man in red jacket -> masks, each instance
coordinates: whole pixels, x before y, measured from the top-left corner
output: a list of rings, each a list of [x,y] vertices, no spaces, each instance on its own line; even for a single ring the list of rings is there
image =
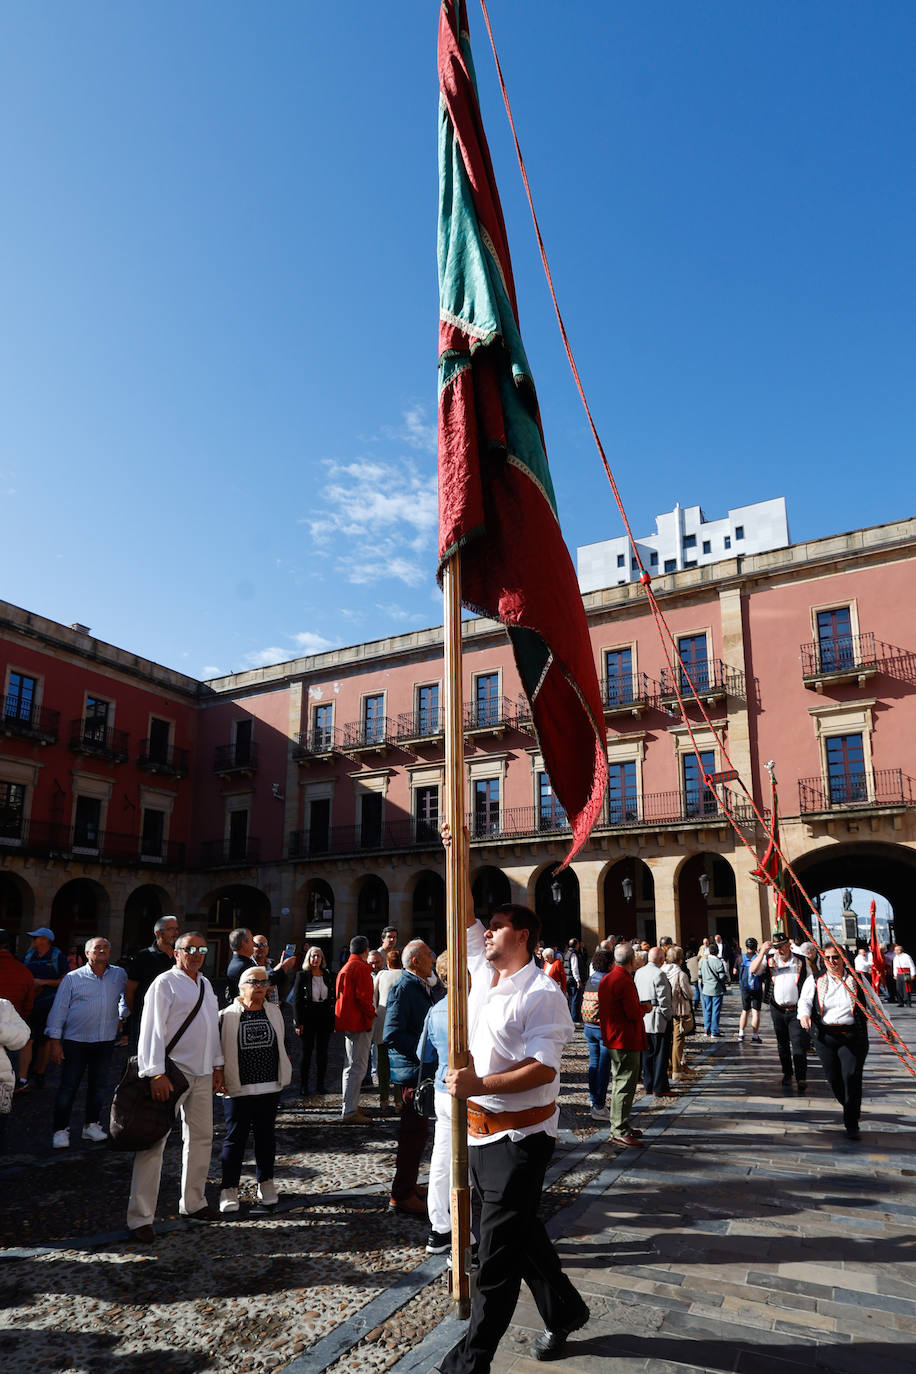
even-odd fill
[[[363,936],[355,936],[350,943],[350,957],[337,976],[335,1014],[335,1029],[343,1031],[345,1039],[345,1064],[342,1083],[343,1096],[341,1118],[346,1124],[368,1124],[372,1118],[359,1107],[359,1093],[369,1060],[371,1034],[375,1018],[374,990],[371,972],[368,963],[368,940]]]
[[[643,1016],[651,1005],[640,1001],[634,982],[635,958],[632,946],[623,942],[614,948],[614,966],[599,984],[598,995],[599,1021],[603,1040],[609,1051],[612,1078],[610,1118],[610,1141],[626,1147],[643,1144],[641,1131],[630,1126],[629,1117],[639,1077],[641,1052],[648,1048]]]

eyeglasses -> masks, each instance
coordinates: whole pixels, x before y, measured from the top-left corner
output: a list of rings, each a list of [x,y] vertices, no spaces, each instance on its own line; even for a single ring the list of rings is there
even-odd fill
[[[825,953],[824,958],[826,962],[842,962],[842,956],[838,955],[826,954]]]
[[[240,985],[241,987],[247,986],[266,987],[268,983],[268,979],[264,978],[250,978]]]
[[[265,949],[269,948],[268,943],[263,941],[259,942],[255,941],[252,946],[256,949]]]
[[[193,955],[206,955],[208,951],[208,945],[202,945],[198,946],[190,946],[180,947],[176,946],[176,953],[185,953]]]

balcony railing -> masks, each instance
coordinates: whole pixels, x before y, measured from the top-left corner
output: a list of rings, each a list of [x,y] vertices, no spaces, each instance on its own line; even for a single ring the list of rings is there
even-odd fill
[[[396,737],[399,743],[416,742],[441,738],[444,731],[444,709],[437,707],[433,707],[400,714],[397,718]]]
[[[292,758],[297,761],[304,762],[314,758],[327,758],[340,751],[339,731],[332,727],[322,727],[300,732],[292,749]]]
[[[129,735],[127,731],[119,730],[101,724],[98,719],[90,717],[75,720],[71,722],[70,748],[73,752],[88,754],[116,763],[126,762],[129,757]]]
[[[138,767],[147,771],[177,778],[187,777],[189,769],[189,750],[177,747],[164,747],[154,744],[151,749],[149,738],[141,742],[137,760]]]
[[[0,733],[34,740],[44,743],[53,743],[57,741],[60,715],[59,711],[37,706],[33,703],[24,701],[16,696],[9,696],[5,700],[2,718],[0,718]]]
[[[516,726],[518,719],[518,711],[516,706],[510,699],[503,697],[484,701],[465,703],[463,714],[463,726],[465,731],[477,731],[498,730]]]
[[[256,743],[249,742],[242,744],[235,744],[216,746],[214,750],[214,772],[222,774],[228,774],[236,772],[245,772],[252,773],[257,771],[258,761],[258,747]]]
[[[348,751],[367,749],[383,749],[391,744],[396,735],[395,721],[387,717],[381,716],[372,719],[346,723],[343,728],[343,750]]]
[[[687,672],[679,668],[675,669],[681,696],[688,701],[700,698],[710,698],[730,696],[742,698],[745,694],[745,677],[742,671],[728,667],[720,658],[687,666]],[[659,685],[659,702],[666,704],[677,701],[677,693],[671,670],[665,668],[662,673]],[[692,683],[688,681],[688,672]]]
[[[802,673],[804,683],[814,684],[820,679],[839,679],[861,675],[869,676],[877,672],[877,660],[874,633],[867,632],[859,635],[841,635],[801,646]]]
[[[114,863],[122,866],[141,867],[149,865],[178,868],[185,865],[186,852],[184,843],[171,841],[160,844],[158,853],[147,853],[139,836],[91,828],[76,830],[71,834],[69,827],[62,823],[41,821],[30,819],[18,825],[0,823],[0,853],[13,852],[25,855],[47,857],[53,855],[94,860],[101,863]]]
[[[437,848],[442,844],[437,824],[403,817],[365,828],[356,825],[332,827],[328,829],[311,831],[305,830],[291,832],[289,838],[289,859],[307,859],[329,855],[355,854],[371,852]]]
[[[655,692],[649,678],[643,672],[619,675],[609,675],[600,683],[603,708],[607,714],[637,712],[648,707],[653,699]]]
[[[916,781],[897,768],[851,773],[825,780],[821,777],[799,779],[799,813],[806,814],[836,810],[861,809],[891,807],[913,807],[916,803]]]
[[[258,864],[260,856],[260,839],[249,836],[243,841],[221,839],[201,842],[200,851],[200,866],[204,868],[225,867],[244,867]]]

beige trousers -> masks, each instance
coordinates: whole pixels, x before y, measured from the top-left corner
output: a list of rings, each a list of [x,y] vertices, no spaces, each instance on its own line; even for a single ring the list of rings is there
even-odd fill
[[[209,1171],[213,1132],[213,1075],[198,1076],[187,1074],[189,1088],[179,1101],[178,1109],[181,1119],[183,1144],[180,1204],[181,1214],[191,1214],[206,1205],[205,1187]],[[128,1228],[133,1229],[153,1223],[159,1194],[162,1161],[168,1136],[153,1146],[135,1154],[127,1216]]]

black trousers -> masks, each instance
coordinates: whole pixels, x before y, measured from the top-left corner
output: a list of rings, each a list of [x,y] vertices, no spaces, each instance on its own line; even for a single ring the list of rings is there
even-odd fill
[[[537,1213],[547,1167],[554,1150],[554,1139],[541,1131],[513,1143],[507,1136],[488,1145],[468,1147],[470,1175],[481,1200],[479,1239],[479,1267],[468,1332],[440,1363],[443,1374],[488,1374],[495,1351],[512,1318],[523,1278],[529,1286],[546,1329],[556,1330],[570,1325],[581,1311],[581,1300],[562,1268],[558,1256]]]
[[[861,1107],[863,1069],[868,1047],[867,1038],[855,1028],[842,1028],[823,1025],[813,1040],[815,1049],[824,1071],[826,1079],[837,1101],[842,1105],[844,1124],[847,1130],[858,1128]]]
[[[664,1032],[647,1033],[647,1048],[642,1055],[642,1070],[643,1084],[647,1093],[665,1095],[670,1092],[668,1069],[671,1042],[673,1033],[673,1024],[670,1020]]]
[[[806,1034],[798,1019],[796,1006],[785,1010],[772,1003],[770,1007],[773,1028],[778,1050],[784,1080],[791,1081],[793,1074],[798,1082],[804,1082],[807,1077],[807,1066],[806,1062],[807,1040]]]
[[[313,1051],[316,1057],[316,1091],[324,1092],[326,1084],[328,1049],[331,1032],[325,1016],[316,1017],[307,1015],[302,1024],[301,1035],[300,1087],[303,1094],[307,1091],[309,1075]]]
[[[901,1005],[912,1006],[912,994],[907,989],[907,983],[908,979],[906,974],[897,974],[895,977],[896,991],[896,1000]]]

